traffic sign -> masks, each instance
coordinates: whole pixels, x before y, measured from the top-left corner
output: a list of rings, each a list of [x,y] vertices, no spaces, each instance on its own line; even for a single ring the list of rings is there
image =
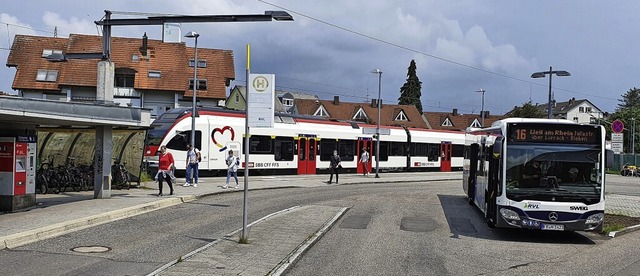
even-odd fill
[[[611,136],[611,142],[614,143],[623,143],[624,139],[624,133],[612,133]]]
[[[614,133],[620,133],[624,130],[624,126],[623,122],[619,120],[616,120],[612,122],[611,126]]]

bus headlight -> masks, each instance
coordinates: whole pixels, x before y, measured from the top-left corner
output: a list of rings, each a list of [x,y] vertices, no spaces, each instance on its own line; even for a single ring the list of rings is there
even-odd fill
[[[603,221],[604,217],[604,214],[602,213],[596,213],[598,214],[594,214],[588,217],[585,222],[587,224],[597,224]]]
[[[520,218],[518,214],[514,211],[509,209],[503,208],[500,209],[500,214],[507,220],[520,220]]]

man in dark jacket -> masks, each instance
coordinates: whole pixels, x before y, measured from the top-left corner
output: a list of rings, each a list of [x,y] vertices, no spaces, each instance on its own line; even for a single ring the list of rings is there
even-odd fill
[[[330,180],[326,183],[331,184],[333,177],[334,173],[336,176],[336,184],[338,184],[338,180],[339,170],[341,167],[341,161],[340,157],[337,152],[337,150],[334,150],[333,154],[330,158]]]

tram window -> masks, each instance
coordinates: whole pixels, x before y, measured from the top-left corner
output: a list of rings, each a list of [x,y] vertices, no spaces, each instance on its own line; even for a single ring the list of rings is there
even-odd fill
[[[276,137],[274,145],[274,149],[275,161],[293,161],[294,153],[294,141],[292,137]]]
[[[402,142],[391,142],[390,154],[388,155],[393,156],[406,156],[406,143]]]
[[[336,140],[332,139],[324,139],[320,141],[320,160],[323,161],[330,161],[330,158],[333,154],[333,152],[336,148]]]
[[[413,156],[427,156],[428,154],[428,144],[424,143],[411,143],[410,152],[412,157]]]
[[[191,131],[181,131],[174,136],[166,145],[168,149],[184,151],[188,150],[187,149],[187,145],[190,144],[191,138]],[[201,149],[201,145],[202,133],[201,131],[196,130],[195,145],[196,148]]]
[[[390,142],[382,142],[381,140],[380,144],[380,148],[379,151],[380,155],[379,157],[379,161],[388,161],[389,151],[389,146]]]
[[[428,156],[428,161],[431,161],[436,162],[440,156],[440,144],[428,144],[428,153],[427,158]]]
[[[250,138],[250,153],[267,154],[272,153],[272,140],[270,136],[252,135]]]
[[[452,157],[463,157],[464,155],[464,145],[459,145],[453,144],[452,147]]]
[[[356,141],[354,140],[340,140],[339,143],[339,149],[338,151],[342,162],[343,161],[352,161],[354,160],[356,145]]]

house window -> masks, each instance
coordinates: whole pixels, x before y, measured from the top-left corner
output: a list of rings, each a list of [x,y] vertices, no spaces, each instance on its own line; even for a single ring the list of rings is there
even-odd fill
[[[37,72],[36,81],[40,81],[55,82],[57,79],[58,71],[56,70],[38,70]]]
[[[477,128],[481,128],[482,127],[480,123],[477,119],[474,119],[474,120],[470,126],[471,127]]]
[[[320,106],[313,115],[313,116],[328,117],[330,116],[323,106]]]
[[[284,107],[285,106],[289,106],[287,107],[293,106],[293,101],[294,103],[293,99],[286,99],[284,98],[282,99]]]
[[[135,75],[135,70],[127,68],[118,68],[115,70],[114,81],[114,86],[117,87],[128,87],[132,88],[134,87]]]
[[[573,117],[573,121],[577,123],[578,121],[578,117]]]
[[[149,72],[148,70],[148,77],[151,78],[161,78],[161,71],[150,70]]]
[[[361,107],[356,113],[352,119],[365,122],[367,121],[367,116],[363,109]]]
[[[584,113],[585,111],[584,112],[584,107],[579,107],[579,111],[580,113]]]
[[[206,68],[207,66],[207,62],[208,61],[199,59],[198,62],[198,68]],[[194,59],[190,59],[189,62],[189,67],[193,67],[194,65]]]
[[[198,79],[197,82],[198,82],[197,89],[198,90],[207,90],[207,80],[205,79]],[[189,89],[192,90],[193,90],[193,79],[190,79],[189,82]]]
[[[591,113],[592,112],[592,108],[590,107],[585,107],[585,112],[587,113]]]
[[[239,96],[241,95],[237,94],[235,96],[235,103],[239,103],[240,101],[240,97]]]
[[[63,53],[62,50],[56,50],[48,49],[44,49],[42,53],[42,57],[45,58],[53,54],[61,54]]]
[[[408,119],[403,111],[401,110],[398,114],[394,120],[397,121],[408,121]]]
[[[449,118],[446,118],[441,125],[441,126],[452,127],[453,125]]]

